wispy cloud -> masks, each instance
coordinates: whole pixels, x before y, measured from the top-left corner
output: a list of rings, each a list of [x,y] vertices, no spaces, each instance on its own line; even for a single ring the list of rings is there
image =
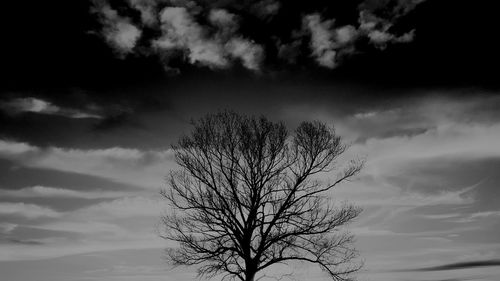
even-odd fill
[[[148,188],[157,189],[164,184],[163,179],[167,172],[169,167],[173,167],[172,154],[171,150],[155,151],[143,151],[136,149],[131,149],[118,147],[114,147],[105,149],[70,149],[54,147],[43,148],[13,141],[0,140],[0,158],[5,158],[27,167],[35,167],[102,177],[108,179],[118,182],[126,183]]]
[[[12,218],[19,216],[25,219],[22,225],[10,223],[0,223],[0,235],[20,241],[12,241],[6,240],[0,244],[0,261],[9,260],[43,259],[64,256],[64,255],[123,249],[148,248],[162,248],[165,242],[156,235],[154,226],[163,210],[163,206],[159,200],[151,197],[133,196],[127,196],[99,203],[75,210],[63,212],[57,212],[47,208],[31,204],[17,203],[0,203],[0,215]],[[28,243],[34,240],[38,243]],[[44,217],[43,221],[36,220]]]
[[[115,198],[125,196],[131,194],[131,193],[120,192],[116,191],[115,192],[93,191],[79,191],[68,189],[51,187],[41,186],[35,186],[31,187],[28,187],[17,190],[4,190],[0,189],[0,196],[23,198],[37,197],[58,198],[75,198],[90,199],[111,198]]]
[[[401,270],[404,271],[435,271],[454,270],[458,270],[471,268],[484,267],[489,267],[500,266],[500,260],[496,259],[491,259],[493,260],[483,260],[452,263],[438,266],[428,267],[413,269]]]
[[[0,103],[0,109],[10,114],[19,114],[28,112],[41,114],[52,115],[57,115],[75,119],[88,118],[101,119],[102,117],[100,115],[75,109],[61,107],[53,104],[51,102],[36,98],[30,97],[25,98],[18,98],[10,100]]]
[[[162,208],[160,199],[155,200],[147,197],[136,196],[134,197],[124,197],[105,202],[99,203],[77,211],[77,215],[89,218],[112,219],[141,217],[143,216],[155,218],[161,214]]]
[[[497,219],[500,215],[500,211],[485,211],[483,212],[478,212],[466,215],[459,218],[455,218],[449,221],[459,223],[470,223],[478,220],[485,219]]]
[[[397,43],[407,43],[413,41],[415,34],[415,30],[411,30],[408,32],[401,35],[396,35],[390,32],[390,28],[393,26],[393,22],[389,20],[378,17],[371,12],[366,10],[362,10],[359,15],[359,32],[368,38],[372,44],[378,48],[383,49],[387,47],[387,45]]]
[[[56,218],[61,216],[62,214],[49,208],[40,206],[33,204],[20,203],[0,202],[0,215],[17,216],[21,216],[30,219],[36,219],[41,217]]]

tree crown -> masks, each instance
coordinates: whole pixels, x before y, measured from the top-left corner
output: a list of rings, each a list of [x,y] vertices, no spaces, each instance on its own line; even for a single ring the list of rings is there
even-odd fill
[[[284,124],[273,122],[264,117],[247,117],[228,110],[214,114],[210,114],[194,122],[194,131],[189,135],[181,138],[173,148],[180,169],[169,174],[169,188],[161,191],[172,207],[172,212],[162,218],[164,229],[162,237],[179,243],[180,247],[167,251],[167,257],[173,265],[198,265],[198,274],[210,277],[223,273],[225,278],[235,278],[244,281],[253,281],[256,273],[275,264],[290,261],[302,261],[317,264],[335,280],[347,280],[350,274],[360,268],[351,262],[358,255],[352,246],[353,236],[339,229],[358,215],[361,210],[347,203],[336,207],[325,193],[337,185],[354,177],[361,170],[362,162],[353,161],[339,171],[337,177],[328,183],[315,179],[315,175],[337,170],[337,159],[348,149],[333,129],[318,121],[301,123],[290,135]]]

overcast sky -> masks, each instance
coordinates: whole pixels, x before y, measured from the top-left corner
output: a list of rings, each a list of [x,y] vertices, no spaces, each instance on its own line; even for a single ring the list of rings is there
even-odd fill
[[[500,280],[500,89],[497,9],[494,4],[446,0],[311,0],[307,1],[253,0],[74,0],[34,1],[3,2],[1,67],[0,104],[0,273],[4,281],[162,280],[183,281],[195,279],[195,268],[169,270],[162,257],[162,248],[176,245],[158,238],[154,228],[166,207],[158,193],[169,170],[176,168],[169,146],[190,130],[189,120],[222,109],[233,109],[244,114],[263,115],[275,121],[284,121],[291,130],[303,120],[319,120],[333,126],[350,146],[348,156],[368,159],[358,179],[333,190],[332,200],[348,200],[365,209],[350,227],[365,266],[357,276],[360,281],[425,281]],[[294,270],[296,280],[329,280],[321,271],[306,265],[296,264],[274,271],[286,273]]]

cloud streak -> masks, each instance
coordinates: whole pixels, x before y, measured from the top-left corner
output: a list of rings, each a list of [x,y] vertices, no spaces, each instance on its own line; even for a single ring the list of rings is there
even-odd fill
[[[62,214],[49,208],[40,206],[33,204],[20,203],[0,202],[0,215],[11,216],[19,216],[24,217],[30,219],[35,219],[45,217],[52,218],[56,218],[61,216]]]
[[[130,193],[121,192],[87,191],[79,191],[61,188],[50,187],[42,186],[35,186],[14,190],[4,190],[0,189],[0,196],[20,198],[44,197],[49,198],[73,198],[90,199],[113,198],[129,195]]]
[[[53,103],[40,99],[31,97],[27,97],[25,98],[18,98],[14,99],[4,102],[0,103],[0,109],[4,111],[9,114],[14,115],[25,113],[32,113],[63,116],[64,117],[78,119],[89,118],[98,119],[102,119],[103,117],[97,114],[74,109],[61,107],[53,104]]]
[[[143,151],[136,149],[130,149],[118,147],[114,147],[105,149],[68,149],[56,147],[43,148],[23,143],[0,140],[0,158],[8,159],[23,166],[48,169],[82,174],[101,177],[117,182],[129,184],[134,184],[138,186],[156,189],[164,184],[163,179],[169,167],[173,167],[171,150],[157,151]]]
[[[401,272],[410,271],[420,271],[424,272],[433,271],[459,270],[463,269],[483,267],[495,267],[500,266],[500,260],[498,259],[494,259],[492,260],[483,260],[463,262],[453,263],[438,266],[430,267],[419,268],[415,269],[401,270]]]

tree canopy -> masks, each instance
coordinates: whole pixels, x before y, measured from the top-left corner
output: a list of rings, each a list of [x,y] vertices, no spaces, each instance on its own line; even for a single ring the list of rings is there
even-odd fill
[[[301,261],[318,265],[334,280],[346,280],[361,267],[355,260],[357,253],[353,246],[353,235],[343,230],[343,226],[359,215],[360,209],[346,203],[335,205],[329,195],[328,191],[358,174],[363,162],[353,160],[344,165],[337,163],[347,147],[333,129],[318,121],[301,123],[291,134],[283,123],[271,121],[264,117],[245,116],[231,111],[222,111],[193,121],[194,129],[192,133],[181,138],[173,148],[175,159],[181,169],[171,172],[168,178],[169,187],[161,192],[172,208],[170,212],[162,217],[162,237],[179,243],[179,247],[167,249],[167,257],[173,265],[197,265],[199,276],[212,277],[222,274],[223,278],[255,281],[256,273],[278,263]],[[331,181],[317,179],[319,174],[336,175]]]

